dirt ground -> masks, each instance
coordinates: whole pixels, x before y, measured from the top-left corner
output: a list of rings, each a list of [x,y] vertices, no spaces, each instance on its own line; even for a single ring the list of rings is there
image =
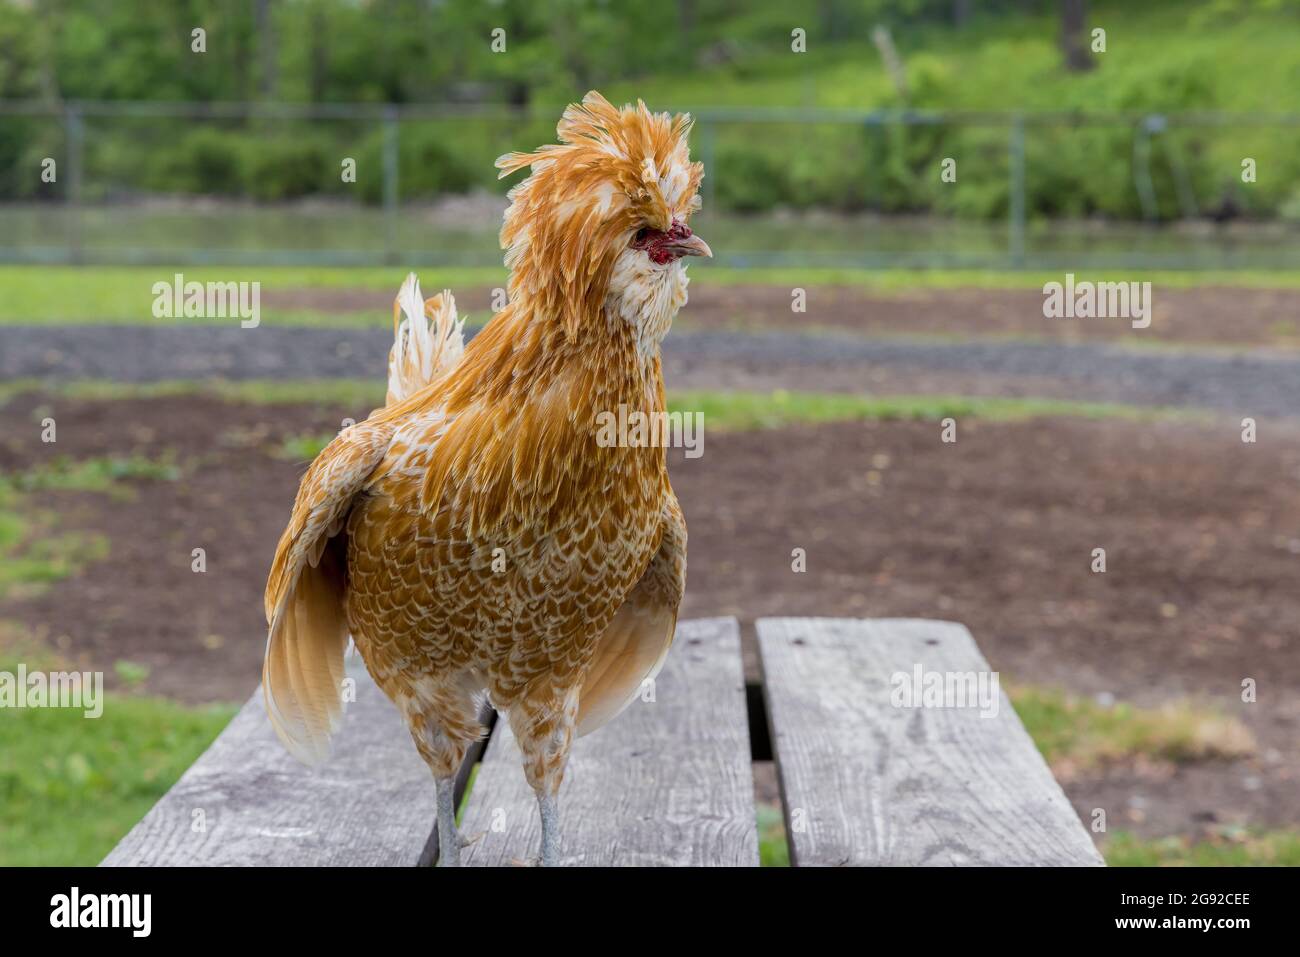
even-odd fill
[[[806,312],[793,312],[791,288],[785,286],[709,284],[706,266],[690,287],[690,302],[677,321],[679,328],[829,330],[879,336],[1036,338],[1064,342],[1102,341],[1140,345],[1152,342],[1232,348],[1263,347],[1300,348],[1300,289],[1217,287],[1169,288],[1153,284],[1151,325],[1139,330],[1123,319],[1046,319],[1043,315],[1043,293],[1037,289],[918,289],[886,294],[855,286],[819,286],[807,289]],[[371,289],[336,288],[332,289],[269,289],[263,292],[263,305],[269,309],[309,309],[324,313],[376,310],[377,322],[387,315],[388,297]],[[460,312],[477,323],[491,316],[492,290],[485,287],[454,290]]]
[[[1300,432],[1272,433],[1257,445],[1243,445],[1236,430],[1207,423],[1053,419],[1021,423],[961,422],[956,444],[941,443],[937,424],[909,422],[851,423],[743,434],[707,433],[703,458],[672,457],[673,481],[690,525],[690,574],[682,617],[735,614],[751,639],[753,619],[763,615],[938,616],[964,622],[1005,682],[1035,682],[1150,704],[1188,695],[1209,700],[1245,721],[1260,741],[1259,755],[1245,761],[1189,766],[1122,767],[1064,782],[1081,815],[1096,807],[1122,807],[1122,825],[1148,834],[1191,833],[1211,822],[1300,825],[1300,658],[1296,635],[1300,595],[1294,584],[1300,559]],[[180,481],[132,481],[135,497],[121,502],[100,493],[34,492],[29,504],[58,511],[61,529],[99,532],[110,541],[110,556],[37,596],[8,601],[0,611],[78,661],[108,672],[122,659],[150,667],[146,690],[190,701],[243,700],[256,687],[265,635],[260,599],[269,561],[305,464],[278,457],[284,437],[326,431],[369,410],[230,404],[202,397],[104,402],[73,401],[28,394],[9,402],[0,450],[0,472],[26,470],[51,457],[174,453],[186,472]],[[47,413],[57,416],[59,442],[43,446],[36,422]],[[1245,676],[1258,680],[1259,704],[1241,705],[1238,687]],[[1090,572],[1091,552],[1106,548],[1107,573]],[[207,572],[191,572],[191,549],[206,549]],[[807,550],[807,572],[791,571],[791,549]]]

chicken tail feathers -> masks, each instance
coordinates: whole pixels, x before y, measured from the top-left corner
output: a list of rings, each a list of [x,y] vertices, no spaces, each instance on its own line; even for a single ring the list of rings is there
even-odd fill
[[[458,319],[455,301],[450,291],[446,290],[427,300],[422,300],[419,283],[415,273],[407,276],[394,302],[394,342],[389,356],[387,405],[392,405],[405,399],[424,388],[455,366],[460,360],[464,352],[463,320]]]
[[[305,764],[319,766],[329,755],[329,741],[343,719],[344,654],[349,636],[343,605],[343,573],[340,557],[334,548],[326,547],[317,565],[304,567],[272,619],[264,661],[263,678],[264,701],[272,727],[288,751]]]
[[[293,755],[308,764],[319,764],[329,755],[329,739],[343,719],[344,654],[349,636],[346,614],[347,582],[347,521],[354,501],[385,454],[392,436],[392,425],[368,420],[344,429],[313,461],[301,483],[290,520],[280,540],[268,579],[264,601],[269,630],[263,668],[263,692],[269,718],[279,738]]]

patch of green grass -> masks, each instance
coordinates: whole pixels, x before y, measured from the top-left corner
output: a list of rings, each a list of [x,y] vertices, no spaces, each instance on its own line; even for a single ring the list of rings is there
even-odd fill
[[[100,457],[74,461],[62,456],[26,471],[10,473],[0,476],[0,481],[16,492],[57,491],[76,491],[109,492],[119,491],[116,484],[124,480],[147,479],[174,481],[180,477],[181,471],[170,455],[155,459],[135,455]]]
[[[460,803],[457,808],[455,823],[458,827],[462,825],[467,807],[468,808],[470,796],[475,785],[479,771],[482,765],[481,762],[476,762],[471,768],[461,799]]]
[[[861,396],[845,394],[788,392],[780,390],[769,393],[693,391],[669,393],[669,411],[703,412],[705,427],[727,431],[739,431],[856,420],[907,420],[938,421],[948,417],[971,417],[995,421],[1016,421],[1049,416],[1140,419],[1179,413],[1169,410],[1100,403],[1077,402],[1050,399],[946,396]]]
[[[382,305],[382,297],[376,296],[378,309],[370,311],[327,312],[316,310],[277,310],[269,316],[264,315],[262,320],[276,326],[292,326],[322,328],[353,329],[380,328],[391,329],[391,316],[385,314]],[[464,322],[464,329],[467,334],[482,327],[491,316],[480,312],[467,317],[462,310],[460,317]]]
[[[114,662],[114,672],[123,685],[132,690],[142,688],[150,673],[149,666],[123,659]]]
[[[312,460],[336,437],[337,433],[326,433],[324,434],[305,434],[289,437],[282,442],[277,453],[280,458],[295,462],[308,462]]]
[[[95,866],[197,758],[236,713],[235,704],[189,707],[159,698],[105,694],[101,717],[89,720],[80,709],[0,709],[0,866]],[[21,663],[31,672],[75,669],[16,624],[0,621],[0,671],[14,672]]]
[[[785,288],[825,286],[855,286],[882,293],[902,293],[927,290],[976,289],[1041,289],[1048,282],[1061,282],[1064,272],[957,269],[882,269],[878,270],[810,267],[759,267],[744,269],[706,266],[691,272],[693,285],[770,285]],[[1142,281],[1152,281],[1153,287],[1186,289],[1211,287],[1300,289],[1300,270],[1110,270],[1087,270],[1087,279],[1098,282],[1134,280],[1140,271]],[[689,315],[689,305],[683,314]]]
[[[722,431],[750,431],[791,426],[865,420],[905,420],[938,421],[947,417],[973,417],[994,421],[1017,421],[1046,416],[1141,419],[1164,415],[1183,415],[1175,410],[1150,409],[1119,405],[1038,399],[941,396],[899,396],[869,397],[838,394],[775,392],[767,393],[693,391],[668,394],[668,412],[703,412],[705,427]],[[292,435],[281,443],[278,453],[282,458],[303,463],[314,458],[338,433]]]
[[[35,379],[16,379],[0,384],[0,406],[17,395],[34,392],[75,400],[112,401],[134,399],[159,399],[181,396],[205,395],[228,401],[270,405],[319,403],[382,406],[387,386],[384,381],[351,379],[215,381],[173,380],[150,383],[129,383],[104,380],[87,380],[52,382]]]
[[[1016,711],[1041,753],[1057,773],[1065,775],[1140,756],[1175,762],[1240,758],[1255,752],[1253,736],[1241,721],[1208,707],[1178,700],[1157,708],[1142,708],[1122,702],[1107,706],[1088,698],[1049,688],[1023,686],[1007,689]]]
[[[169,280],[179,270],[188,281],[260,281],[263,294],[298,290],[351,288],[375,290],[374,310],[338,311],[261,305],[262,324],[387,329],[391,324],[391,301],[408,270],[395,267],[181,267],[0,265],[0,324],[131,324],[146,325],[233,324],[233,319],[156,319],[152,314],[152,283]],[[1041,289],[1045,282],[1061,280],[1062,272],[955,269],[893,269],[873,270],[811,267],[733,268],[699,264],[690,270],[695,286],[750,284],[805,288],[822,285],[851,285],[889,294],[924,289]],[[1300,270],[1142,271],[1141,278],[1166,289],[1210,286],[1300,288]],[[428,290],[450,288],[453,292],[505,285],[505,268],[420,268],[421,285]],[[1088,273],[1096,281],[1134,279],[1133,271],[1107,270]],[[469,318],[476,324],[489,316],[474,311]]]
[[[35,595],[43,591],[52,583],[68,577],[84,565],[107,558],[110,544],[105,536],[74,533],[64,533],[35,539],[22,551],[12,549],[0,551],[0,598],[6,598]]]
[[[49,510],[35,510],[19,504],[19,496],[0,478],[0,598],[10,598],[39,593],[51,583],[67,577],[86,564],[107,557],[109,545],[105,536],[71,532],[57,533],[57,517]]]
[[[75,461],[62,457],[26,471],[0,474],[0,598],[37,594],[51,583],[66,578],[85,565],[108,557],[110,544],[104,535],[58,530],[58,516],[50,509],[34,509],[23,497],[30,493],[52,491],[88,491],[122,497],[132,493],[122,482],[133,479],[176,480],[181,472],[169,455],[157,461],[140,456],[116,457],[111,456]]]
[[[395,267],[263,267],[223,266],[218,267],[124,266],[96,267],[0,265],[0,324],[237,324],[237,319],[156,319],[152,313],[154,282],[172,282],[175,272],[183,273],[186,282],[260,282],[263,295],[280,290],[335,288],[363,288],[376,290],[376,308],[372,316],[341,314],[340,324],[363,323],[384,327],[391,326],[391,303],[408,270]],[[421,283],[428,289],[481,287],[504,284],[505,268],[421,269]],[[262,305],[260,321],[271,324],[324,324],[336,319],[323,312],[294,308],[278,309]]]
[[[164,699],[105,695],[103,714],[97,719],[86,719],[81,711],[58,709],[0,709],[0,866],[94,866],[159,799],[223,729],[237,709],[232,704],[189,708]]]
[[[1300,866],[1300,830],[1253,831],[1239,828],[1223,828],[1207,840],[1194,841],[1182,836],[1153,839],[1142,839],[1128,832],[1114,832],[1104,844],[1103,853],[1108,865],[1118,867],[1193,866],[1228,867],[1259,866]]]
[[[224,400],[260,404],[330,403],[328,404],[382,406],[386,395],[386,382],[381,379],[323,379],[319,380],[257,380],[234,382],[219,382],[203,389]]]
[[[702,411],[709,426],[730,431],[860,419],[936,421],[949,416],[1011,421],[1050,416],[1142,419],[1173,416],[1194,418],[1194,414],[1163,408],[1049,399],[946,396],[860,396],[848,394],[775,391],[766,393],[687,390],[668,393],[669,411]],[[0,384],[0,406],[20,393],[37,392],[69,399],[117,400],[163,398],[182,395],[207,395],[227,401],[260,404],[327,403],[333,405],[382,407],[386,383],[378,380],[336,379],[309,380],[193,381],[177,380],[144,384],[89,380],[57,383],[28,379]],[[293,458],[309,458],[316,453],[307,454],[321,436],[291,440],[295,447],[285,452]]]
[[[27,527],[21,516],[11,511],[0,510],[0,554],[4,555],[6,550],[15,546],[25,537]],[[0,495],[0,509],[5,505],[5,498]]]
[[[778,804],[759,802],[756,807],[756,813],[761,867],[790,867],[789,846],[786,837],[782,807]]]
[[[13,671],[19,663],[24,663],[28,669],[37,669],[50,670],[57,669],[62,663],[60,657],[39,641],[19,622],[0,618],[0,671]]]

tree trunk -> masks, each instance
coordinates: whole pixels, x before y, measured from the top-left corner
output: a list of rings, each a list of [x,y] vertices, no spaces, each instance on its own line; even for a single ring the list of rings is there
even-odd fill
[[[681,46],[684,51],[689,52],[693,49],[693,35],[696,17],[696,0],[677,0],[678,27]]]
[[[274,29],[269,0],[255,0],[255,28],[260,59],[260,77],[259,87],[262,97],[267,100],[274,99],[276,87],[276,63],[277,59]]]
[[[1074,72],[1082,72],[1092,69],[1093,63],[1088,44],[1087,21],[1087,0],[1061,0],[1061,45],[1067,70]]]
[[[323,5],[317,3],[313,8],[310,21],[311,41],[309,96],[312,102],[324,102],[328,83],[329,69],[328,21]]]

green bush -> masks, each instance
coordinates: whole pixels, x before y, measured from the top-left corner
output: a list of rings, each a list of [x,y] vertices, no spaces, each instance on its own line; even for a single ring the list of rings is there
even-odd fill
[[[299,137],[292,139],[273,139],[248,148],[248,191],[254,198],[264,201],[286,200],[328,191],[334,182],[339,181],[337,159],[338,149],[328,149],[323,143]]]
[[[420,124],[403,128],[400,132],[398,149],[399,169],[399,194],[404,199],[434,196],[445,193],[464,193],[495,179],[490,160],[481,164],[484,168],[477,173],[456,151],[456,136],[448,136],[448,130],[433,124]],[[381,202],[383,197],[383,157],[384,131],[380,129],[367,136],[357,153],[358,172],[357,182],[363,201],[374,204]]]
[[[951,155],[957,162],[957,181],[949,185],[940,181],[938,166],[932,174],[937,184],[928,208],[945,216],[969,220],[993,220],[1005,218],[1009,209],[1009,190],[1006,138],[1004,131],[979,130],[958,131],[950,145]]]
[[[716,165],[715,195],[719,204],[725,209],[748,213],[765,212],[787,202],[790,190],[785,170],[780,158],[758,148],[725,147],[719,150]]]
[[[434,195],[442,193],[466,193],[474,185],[476,177],[455,152],[453,146],[439,130],[422,130],[405,138],[400,151],[402,192],[403,196],[420,195]],[[490,174],[493,167],[485,165]]]
[[[245,192],[247,172],[244,141],[239,133],[205,126],[193,129],[186,133],[173,150],[162,152],[157,171],[143,184],[150,187],[188,193],[236,196]]]
[[[0,200],[50,198],[62,195],[67,170],[62,130],[56,121],[16,116],[6,116],[0,122]],[[43,160],[48,157],[56,161],[57,180],[53,183],[43,182],[41,176]]]
[[[859,130],[850,127],[814,125],[791,131],[788,135],[802,144],[802,148],[793,152],[783,148],[775,160],[785,169],[787,195],[781,203],[796,208],[818,208],[846,212],[861,211],[870,205],[872,171],[869,167],[869,142]]]

